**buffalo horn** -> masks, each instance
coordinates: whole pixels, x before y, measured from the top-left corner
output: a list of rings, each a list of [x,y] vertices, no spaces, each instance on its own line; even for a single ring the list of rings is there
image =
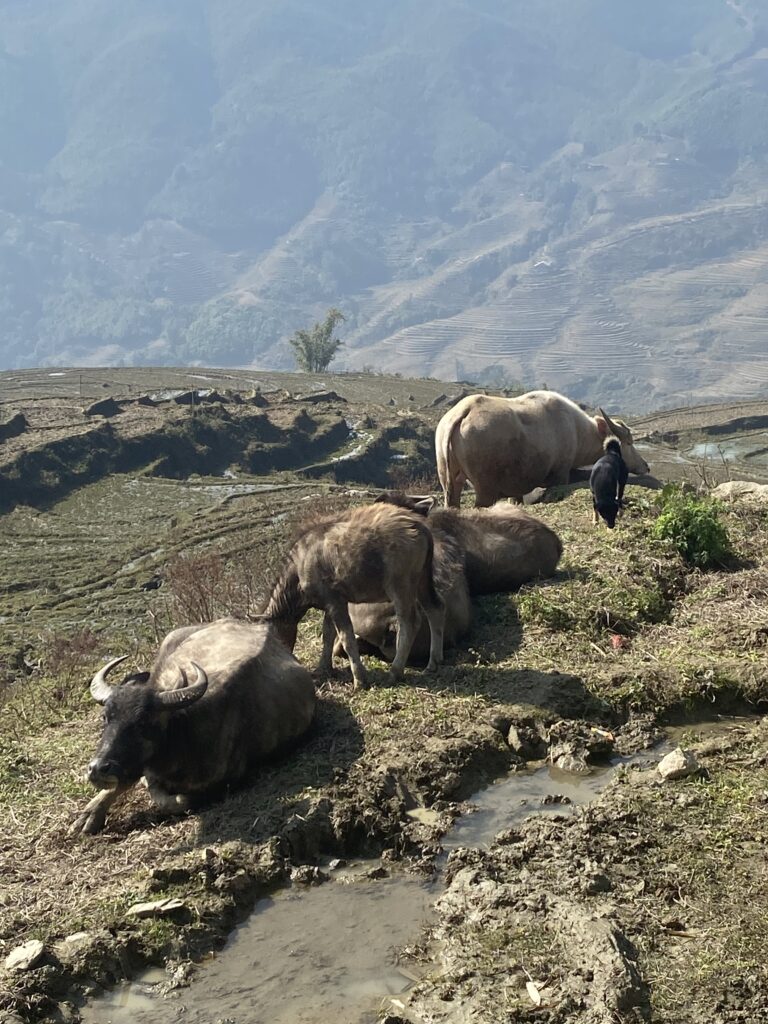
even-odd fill
[[[159,702],[167,707],[178,709],[185,707],[202,697],[208,687],[208,679],[204,670],[196,663],[190,662],[196,673],[196,681],[192,684],[187,686],[187,677],[184,669],[180,669],[180,673],[185,686],[175,689],[158,691],[156,695]]]
[[[606,414],[602,408],[598,407],[598,409],[601,415],[606,422],[611,432],[618,438],[622,437],[626,432],[622,427],[618,425]]]
[[[105,704],[112,692],[112,688],[106,681],[107,675],[119,664],[126,660],[128,656],[122,656],[112,660],[95,674],[90,684],[90,692],[95,701],[101,704]]]

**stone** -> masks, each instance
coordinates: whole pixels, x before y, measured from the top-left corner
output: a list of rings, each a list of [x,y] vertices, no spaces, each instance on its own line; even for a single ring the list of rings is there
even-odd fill
[[[659,763],[657,770],[663,781],[672,781],[687,777],[698,772],[700,767],[695,755],[690,751],[686,751],[678,747],[663,758]]]
[[[39,940],[31,940],[11,950],[5,960],[5,968],[10,971],[23,971],[32,969],[39,965],[44,956],[45,950],[44,944]]]
[[[731,502],[741,502],[762,507],[768,506],[768,484],[762,484],[749,481],[736,480],[726,482],[719,485],[712,490],[712,496],[720,500]]]
[[[126,916],[130,917],[145,918],[163,916],[167,916],[184,908],[185,904],[183,900],[176,898],[166,898],[160,900],[134,904],[126,911]]]
[[[89,416],[100,415],[106,417],[111,417],[116,415],[121,412],[121,407],[114,398],[110,397],[93,403],[84,409],[84,415]]]

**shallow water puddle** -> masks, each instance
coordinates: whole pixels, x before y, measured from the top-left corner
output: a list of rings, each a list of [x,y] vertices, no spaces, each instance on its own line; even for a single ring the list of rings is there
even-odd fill
[[[547,763],[536,769],[511,774],[492,784],[471,798],[470,802],[476,810],[459,818],[449,834],[444,837],[442,844],[446,851],[460,847],[488,847],[499,832],[519,824],[529,817],[537,814],[574,812],[579,807],[595,799],[611,780],[617,768],[632,764],[643,766],[656,763],[669,748],[668,743],[656,747],[651,751],[625,758],[616,758],[604,766],[592,768],[588,773],[578,774],[563,771]]]
[[[201,966],[191,986],[174,992],[164,998],[154,993],[151,984],[168,978],[163,972],[153,971],[136,982],[120,987],[81,1009],[82,1019],[89,1024],[162,1024],[182,1020],[187,1024],[208,1024],[223,1019],[243,1024],[364,1024],[375,1021],[382,998],[406,991],[413,983],[414,973],[395,964],[395,950],[417,935],[429,919],[437,887],[407,876],[376,880],[334,881],[313,889],[295,888],[258,902],[253,914],[237,931],[221,955]]]

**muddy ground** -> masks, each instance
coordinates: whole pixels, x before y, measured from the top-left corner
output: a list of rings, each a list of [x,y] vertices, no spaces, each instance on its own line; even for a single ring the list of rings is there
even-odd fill
[[[433,871],[442,836],[470,794],[493,778],[543,757],[574,770],[650,743],[669,719],[760,710],[768,696],[768,522],[764,509],[733,504],[722,511],[738,556],[725,570],[702,574],[651,535],[657,513],[654,492],[630,485],[628,512],[615,532],[594,530],[584,489],[535,509],[563,537],[565,556],[554,579],[476,602],[474,632],[435,678],[410,670],[403,685],[389,686],[383,665],[369,658],[374,686],[355,694],[346,669],[321,688],[317,725],[305,745],[261,771],[253,783],[182,819],[162,818],[138,789],[116,806],[101,836],[71,838],[68,824],[90,795],[81,775],[98,737],[99,711],[87,695],[87,683],[102,658],[128,652],[136,668],[145,666],[163,633],[178,622],[248,611],[262,592],[296,521],[312,510],[362,501],[373,480],[396,480],[404,461],[423,478],[423,441],[440,412],[438,382],[387,381],[395,406],[330,400],[317,407],[280,394],[254,412],[273,421],[278,449],[305,408],[317,436],[326,417],[367,424],[337,439],[327,442],[318,473],[312,452],[277,473],[255,473],[242,463],[241,416],[255,414],[243,401],[222,402],[231,420],[226,450],[185,432],[193,453],[222,452],[215,475],[191,476],[188,455],[174,480],[158,472],[155,459],[121,473],[99,468],[55,499],[20,505],[0,518],[3,548],[0,689],[4,727],[0,740],[0,962],[24,941],[42,941],[41,960],[26,970],[0,970],[0,1011],[29,1020],[76,1019],[78,999],[154,963],[180,964],[220,947],[259,896],[281,885],[318,882],[330,857],[378,855],[425,875]],[[629,773],[604,801],[573,821],[532,822],[490,850],[453,852],[436,938],[437,976],[419,986],[402,1013],[414,1020],[581,1020],[761,1021],[768,985],[757,951],[767,903],[763,868],[766,734],[758,729],[701,755],[708,777],[658,787]],[[47,401],[77,404],[57,376],[52,398],[15,397],[7,411],[44,419]],[[319,653],[319,620],[305,623],[298,654],[311,665]],[[171,406],[168,418],[185,429],[201,411]],[[178,901],[140,917],[131,908],[168,897]],[[425,821],[409,813],[422,807],[436,812]],[[667,436],[650,448],[675,450]],[[24,454],[16,436],[10,461]],[[397,429],[410,420],[414,436]],[[159,375],[150,387],[171,386]]]

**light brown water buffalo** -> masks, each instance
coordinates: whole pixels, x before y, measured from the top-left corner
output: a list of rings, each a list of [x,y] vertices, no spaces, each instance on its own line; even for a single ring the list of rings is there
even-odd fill
[[[348,609],[349,602],[391,602],[398,623],[396,649],[390,672],[392,679],[401,679],[420,622],[420,609],[426,615],[430,630],[430,652],[428,670],[435,670],[443,657],[444,605],[436,591],[433,578],[434,539],[422,515],[388,504],[373,504],[352,509],[305,524],[291,549],[286,563],[261,617],[274,624],[291,650],[295,644],[298,623],[311,606],[324,610],[323,651],[318,671],[330,674],[334,641],[338,632],[351,664],[355,686],[365,686],[366,676]]]
[[[463,486],[468,479],[476,489],[476,507],[485,507],[506,496],[518,501],[535,488],[567,483],[572,469],[592,464],[602,456],[604,439],[611,433],[619,439],[624,460],[630,473],[646,473],[649,467],[634,447],[631,432],[624,422],[611,419],[601,408],[599,416],[590,416],[569,399],[552,391],[534,391],[511,399],[481,395],[467,396],[449,410],[438,424],[435,441],[438,473],[447,507],[458,507]]]
[[[154,805],[168,813],[185,812],[195,799],[225,784],[241,780],[253,765],[305,734],[313,718],[316,700],[312,676],[292,655],[269,625],[224,619],[204,625],[193,625],[174,630],[163,641],[150,671],[127,676],[120,685],[110,686],[106,676],[126,658],[116,658],[95,674],[90,686],[92,697],[104,706],[104,726],[99,750],[88,769],[89,782],[102,789],[75,821],[72,831],[98,833],[114,800],[143,777]]]
[[[562,553],[562,544],[557,534],[538,518],[508,503],[502,503],[487,509],[441,509],[430,511],[435,501],[430,497],[413,497],[397,492],[385,492],[376,500],[398,504],[425,515],[434,537],[434,575],[436,589],[445,602],[445,647],[453,646],[469,631],[472,613],[470,595],[510,591],[533,579],[553,575]],[[392,660],[396,636],[396,619],[393,606],[387,603],[350,604],[349,612],[357,636],[363,644],[364,653],[373,653]],[[411,651],[411,661],[425,659],[429,648],[429,635],[426,622],[422,622]],[[336,653],[341,653],[338,643]]]

